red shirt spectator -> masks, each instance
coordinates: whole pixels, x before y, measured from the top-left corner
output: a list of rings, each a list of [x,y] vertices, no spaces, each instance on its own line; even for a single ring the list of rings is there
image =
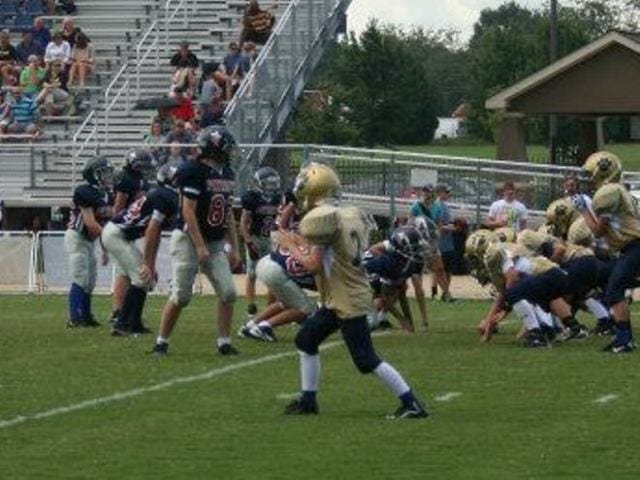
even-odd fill
[[[186,122],[190,122],[194,119],[195,115],[195,110],[193,102],[189,97],[184,95],[183,89],[176,88],[173,96],[177,103],[178,102],[177,106],[173,107],[171,113],[175,120],[183,120]]]

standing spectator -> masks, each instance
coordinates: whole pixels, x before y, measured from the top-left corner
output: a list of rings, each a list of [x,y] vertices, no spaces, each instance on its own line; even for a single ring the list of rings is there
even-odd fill
[[[450,295],[451,272],[456,261],[455,254],[455,249],[453,237],[453,232],[457,230],[453,223],[453,219],[449,207],[446,202],[450,199],[451,190],[449,186],[445,184],[440,184],[436,186],[436,194],[437,198],[431,208],[431,215],[434,222],[438,228],[439,236],[438,245],[443,266],[441,277],[439,283],[443,292],[441,297],[443,301],[451,302],[456,300]]]
[[[431,216],[431,208],[433,201],[433,187],[430,185],[425,185],[422,189],[422,197],[411,205],[410,210],[410,216],[415,217],[425,217],[429,219],[433,220]]]
[[[172,81],[173,87],[183,88],[188,91],[188,96],[192,97],[195,91],[196,81],[196,70],[199,66],[199,61],[197,57],[189,48],[189,43],[185,41],[181,43],[177,53],[174,54],[170,61],[170,65],[175,68]]]
[[[17,88],[14,92],[14,102],[11,109],[12,120],[7,129],[8,133],[17,135],[24,134],[35,136],[40,133],[37,123],[38,110],[40,105],[43,101],[46,94],[46,89],[43,89],[38,96],[30,97],[23,95],[21,89]]]
[[[20,62],[25,65],[29,63],[29,57],[34,55],[40,58],[43,57],[45,49],[41,47],[39,43],[33,41],[31,34],[28,32],[23,32],[21,41],[16,47],[16,51]]]
[[[185,93],[183,88],[176,88],[174,91],[173,98],[178,102],[177,106],[172,108],[171,113],[175,121],[179,120],[183,120],[185,122],[192,122],[195,116],[195,110],[193,102]]]
[[[43,50],[47,47],[51,40],[51,35],[50,31],[46,26],[44,18],[38,17],[34,19],[34,24],[30,32],[33,41],[40,46]]]
[[[15,85],[16,73],[15,68],[19,59],[15,47],[10,42],[10,34],[8,30],[4,30],[0,32],[0,76],[3,85]]]
[[[195,140],[192,134],[186,129],[185,122],[182,120],[176,120],[174,127],[170,133],[166,136],[165,143],[170,144],[193,144]],[[181,149],[181,153],[183,156],[187,156],[191,155],[192,147],[182,146]],[[167,151],[167,155],[171,152]]]
[[[0,134],[5,134],[8,126],[11,120],[11,103],[7,97],[5,90],[0,89]]]
[[[77,76],[79,87],[85,87],[86,78],[93,70],[95,59],[94,49],[88,38],[83,32],[79,32],[76,37],[76,43],[72,49],[71,58],[72,62],[69,77],[69,84],[73,85]]]
[[[63,64],[68,65],[71,59],[71,48],[68,42],[64,40],[61,32],[55,32],[51,42],[47,45],[44,58],[46,66],[57,60],[62,62]]]
[[[28,65],[21,71],[20,80],[20,86],[23,90],[24,94],[30,96],[37,95],[41,89],[45,80],[46,70],[41,66],[39,57],[35,55],[28,56]]]
[[[46,91],[45,106],[48,114],[53,116],[63,114],[67,106],[69,98],[68,87],[68,78],[61,61],[55,61],[48,64],[44,85]]]
[[[261,10],[258,0],[251,0],[247,6],[243,18],[243,28],[241,33],[240,42],[241,45],[249,41],[262,45],[266,43],[272,31],[275,21],[275,17],[273,13],[266,10]],[[277,4],[273,4],[272,10],[277,9]]]
[[[144,142],[148,151],[151,154],[158,164],[165,163],[164,161],[161,147],[157,147],[156,145],[161,145],[165,143],[165,137],[162,132],[162,126],[161,122],[153,120],[151,124],[150,131],[144,138]]]
[[[528,211],[526,207],[516,199],[516,189],[513,181],[505,181],[503,189],[503,198],[494,202],[490,207],[486,226],[492,229],[507,227],[512,228],[516,233],[526,228]]]

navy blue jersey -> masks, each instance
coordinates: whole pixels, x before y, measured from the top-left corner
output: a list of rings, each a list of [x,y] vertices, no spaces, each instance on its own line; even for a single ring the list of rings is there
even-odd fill
[[[272,231],[277,230],[276,219],[282,200],[281,195],[272,195],[268,196],[255,191],[249,191],[242,196],[241,200],[242,208],[251,213],[250,235],[269,238]]]
[[[197,160],[186,162],[179,167],[177,174],[177,180],[181,196],[181,204],[183,197],[196,201],[196,216],[201,233],[205,241],[221,240],[225,237],[227,230],[227,218],[232,208],[234,187],[235,187],[234,172],[229,166],[211,167]],[[186,231],[186,225],[182,217],[182,213],[180,209],[177,227]]]
[[[111,214],[110,199],[108,194],[96,186],[87,184],[83,184],[76,187],[73,196],[69,222],[66,228],[76,230],[86,238],[91,240],[82,218],[81,209],[85,208],[89,208],[93,209],[96,220],[100,223],[106,222]]]
[[[127,195],[127,202],[125,208],[129,207],[134,202],[148,189],[148,185],[146,181],[139,172],[133,171],[125,168],[120,171],[116,179],[114,186],[114,193],[122,193]]]
[[[314,276],[307,271],[286,249],[279,248],[270,253],[270,258],[281,266],[289,278],[293,281],[300,287],[309,290],[316,290],[316,285]]]
[[[162,223],[163,227],[167,226],[172,218],[177,214],[178,208],[178,196],[177,192],[170,188],[165,186],[159,186],[154,188],[149,192],[144,194],[131,204],[127,209],[116,216],[112,221],[115,224],[124,232],[125,239],[129,241],[133,241],[144,236],[147,227],[151,219],[154,218]]]
[[[278,227],[286,230],[293,231],[297,231],[301,218],[301,217],[297,211],[289,218],[287,225],[276,224]],[[290,204],[297,206],[297,200],[292,190],[287,190],[284,194],[282,200],[282,209]]]
[[[370,280],[379,280],[383,283],[389,285],[403,285],[413,274],[421,274],[424,268],[424,263],[421,261],[410,260],[395,252],[389,252],[376,256],[369,254],[365,255],[363,264],[366,272]]]

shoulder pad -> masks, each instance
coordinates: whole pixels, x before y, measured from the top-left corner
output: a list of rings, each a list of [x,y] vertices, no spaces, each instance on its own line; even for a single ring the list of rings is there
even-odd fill
[[[303,237],[313,244],[322,245],[326,245],[330,244],[336,234],[339,230],[340,225],[339,210],[337,207],[329,205],[323,205],[313,209],[306,214],[300,223],[300,232]]]
[[[597,191],[593,199],[593,206],[594,210],[597,214],[610,212],[616,210],[622,198],[622,192],[625,191],[623,186],[617,183],[611,183],[603,186]]]

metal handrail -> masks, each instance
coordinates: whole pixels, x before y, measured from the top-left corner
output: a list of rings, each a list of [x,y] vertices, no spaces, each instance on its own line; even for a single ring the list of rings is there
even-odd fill
[[[72,138],[72,159],[73,157],[72,166],[72,191],[76,185],[77,164],[81,154],[91,140],[95,138],[96,142],[96,148],[98,147],[97,138],[97,132],[98,128],[97,115],[95,110],[92,110]],[[93,126],[88,135],[78,149],[78,142],[80,135],[93,119]]]
[[[125,63],[114,77],[105,91],[104,98],[104,126],[105,130],[104,135],[104,141],[108,143],[109,127],[109,115],[116,102],[122,95],[126,89],[126,102],[127,112],[130,108],[130,93],[129,64]],[[121,76],[126,76],[126,79],[115,94],[113,99],[109,102],[109,95]]]
[[[136,47],[136,94],[137,98],[140,98],[140,79],[142,64],[148,57],[153,49],[155,48],[155,64],[156,68],[159,68],[160,35],[158,27],[158,20],[155,19],[141,38]],[[141,57],[141,51],[146,40],[155,30],[155,38]]]
[[[188,6],[189,0],[178,0],[179,3],[176,6],[170,13],[170,8],[174,0],[167,0],[165,7],[165,51],[169,51],[169,25],[171,21],[175,18],[181,8],[183,8],[183,22],[185,26],[188,26],[188,12],[189,8]]]

